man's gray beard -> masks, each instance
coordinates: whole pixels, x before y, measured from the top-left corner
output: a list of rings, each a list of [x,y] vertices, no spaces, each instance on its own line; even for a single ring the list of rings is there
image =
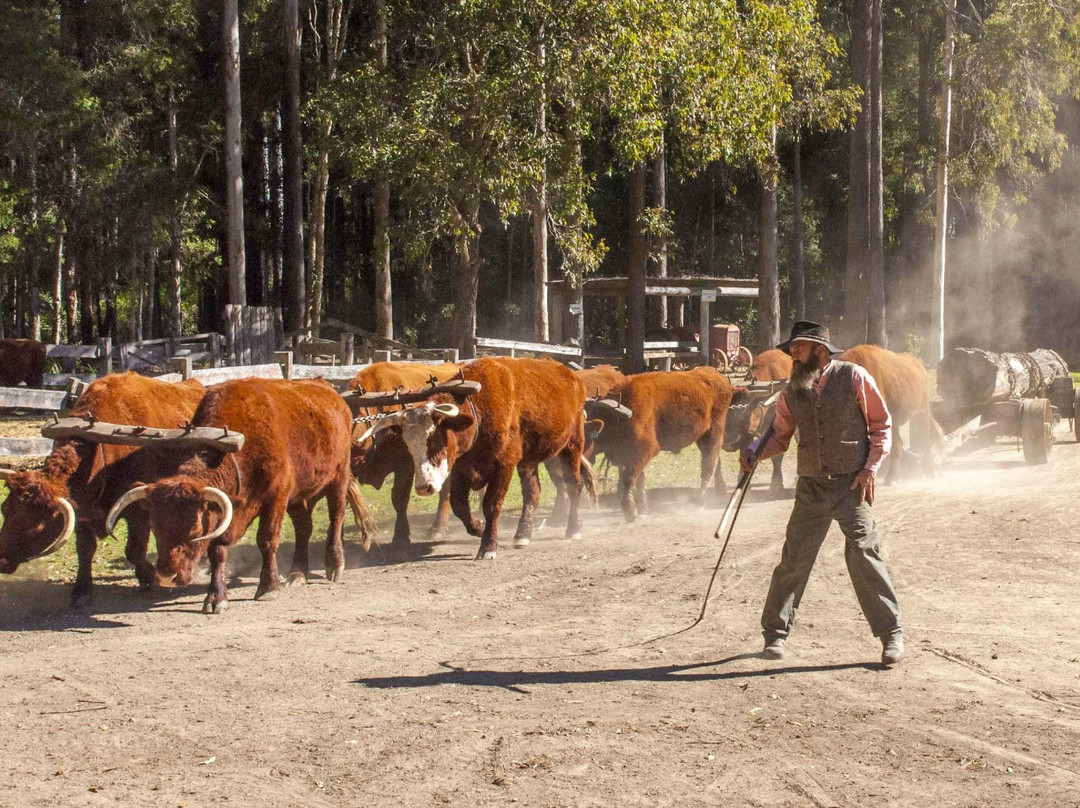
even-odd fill
[[[807,393],[811,391],[821,375],[821,371],[820,367],[811,369],[800,363],[794,363],[791,376],[789,383],[789,387],[793,390],[800,393]]]

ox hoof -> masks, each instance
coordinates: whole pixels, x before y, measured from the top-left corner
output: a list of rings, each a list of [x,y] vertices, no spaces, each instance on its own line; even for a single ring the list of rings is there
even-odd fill
[[[566,535],[566,538],[572,540],[581,540],[583,536],[582,532],[580,531],[575,531]]]
[[[274,585],[270,586],[260,586],[257,590],[254,597],[255,600],[271,601],[277,599],[280,595],[281,588],[280,585]]]
[[[344,564],[327,570],[326,579],[331,582],[340,582],[342,578],[345,569]]]
[[[515,548],[520,548],[528,546],[531,542],[531,539],[527,537],[517,537],[514,541]]]
[[[433,527],[429,529],[427,536],[429,541],[438,541],[444,539],[446,535],[446,531],[445,528],[437,527]],[[409,540],[406,538],[402,544],[409,544]],[[396,538],[394,543],[397,543]]]
[[[487,551],[482,551],[478,553],[477,560],[494,560],[496,557],[496,551],[492,550]]]
[[[289,574],[285,584],[288,588],[299,583],[307,583],[308,577],[306,573],[301,571],[291,571]]]
[[[213,595],[208,595],[204,601],[202,612],[205,614],[222,614],[228,609],[228,602],[227,598],[216,602],[213,601]]]

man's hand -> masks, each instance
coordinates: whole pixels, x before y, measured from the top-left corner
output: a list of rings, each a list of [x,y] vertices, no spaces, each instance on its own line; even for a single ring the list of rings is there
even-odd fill
[[[875,487],[876,473],[869,469],[864,468],[855,477],[851,490],[859,489],[860,493],[860,502],[864,501],[871,505],[873,504],[875,495]]]
[[[755,452],[751,447],[745,447],[740,453],[740,467],[742,471],[748,474],[753,471],[754,466],[756,465],[757,459]]]

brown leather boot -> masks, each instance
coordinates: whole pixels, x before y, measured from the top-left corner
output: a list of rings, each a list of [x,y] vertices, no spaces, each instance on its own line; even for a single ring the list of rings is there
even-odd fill
[[[897,630],[882,637],[882,644],[883,648],[881,661],[884,666],[891,666],[900,662],[904,656],[904,646],[903,635],[901,631]]]
[[[762,654],[765,658],[778,660],[783,658],[785,654],[785,638],[781,637],[774,637],[776,638],[766,639],[765,645]]]

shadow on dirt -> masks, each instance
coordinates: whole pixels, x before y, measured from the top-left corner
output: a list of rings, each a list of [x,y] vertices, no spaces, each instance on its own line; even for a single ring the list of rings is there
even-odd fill
[[[817,673],[850,670],[880,670],[882,665],[875,663],[852,663],[813,666],[809,665],[778,667],[772,665],[755,670],[721,671],[701,671],[743,660],[759,658],[757,654],[741,654],[720,660],[680,665],[669,665],[638,668],[615,668],[574,671],[513,671],[473,670],[441,663],[446,670],[424,675],[406,675],[357,679],[351,683],[371,688],[420,688],[451,684],[471,686],[503,688],[514,692],[527,693],[523,688],[536,685],[601,684],[616,682],[672,682],[736,680],[794,674]]]

